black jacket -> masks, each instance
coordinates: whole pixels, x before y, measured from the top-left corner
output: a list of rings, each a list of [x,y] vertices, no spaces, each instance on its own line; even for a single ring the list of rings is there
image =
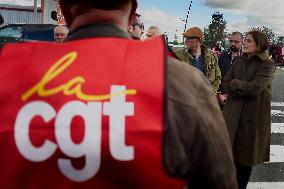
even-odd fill
[[[219,69],[220,67],[221,72],[221,76],[222,78],[221,83],[219,87],[218,92],[221,92],[219,93],[223,94],[225,93],[223,87],[222,88],[223,80],[223,79],[229,71],[235,59],[236,58],[232,59],[232,52],[229,50],[226,51],[223,51],[220,55],[218,59]]]

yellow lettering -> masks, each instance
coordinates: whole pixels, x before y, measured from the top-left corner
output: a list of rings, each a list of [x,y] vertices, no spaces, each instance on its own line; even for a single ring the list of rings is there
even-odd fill
[[[61,58],[50,68],[39,82],[27,91],[21,96],[22,101],[26,101],[28,99],[33,95],[36,94],[41,97],[45,97],[54,95],[61,92],[65,95],[68,96],[75,95],[78,99],[86,101],[98,101],[107,100],[111,98],[111,96],[116,96],[124,94],[127,95],[135,95],[137,90],[133,89],[127,90],[111,94],[101,95],[92,95],[86,94],[82,92],[82,86],[85,82],[85,79],[83,77],[79,76],[72,79],[68,82],[66,83],[53,88],[47,89],[45,89],[45,87],[48,83],[54,79],[72,64],[76,59],[78,55],[77,52],[70,52]]]

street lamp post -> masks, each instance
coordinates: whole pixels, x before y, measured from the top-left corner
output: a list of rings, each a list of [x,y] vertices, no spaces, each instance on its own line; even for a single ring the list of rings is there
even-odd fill
[[[34,16],[33,23],[36,24],[37,16],[37,0],[34,0]]]
[[[185,21],[185,25],[184,32],[186,31],[188,21],[189,15],[191,9],[192,3],[194,1],[191,0],[187,14]]]
[[[185,21],[184,34],[186,31],[188,20],[189,14],[191,9],[192,3],[194,1],[191,0],[190,3],[187,14]],[[183,44],[184,42],[184,37],[183,39]]]

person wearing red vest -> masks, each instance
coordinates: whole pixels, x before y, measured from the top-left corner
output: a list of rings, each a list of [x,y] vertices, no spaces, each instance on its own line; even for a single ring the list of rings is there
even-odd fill
[[[1,82],[0,97],[0,118],[1,122],[0,133],[0,182],[2,188],[111,188],[151,188],[194,188],[237,189],[236,176],[229,138],[218,103],[208,81],[203,75],[187,64],[169,56],[163,37],[143,41],[132,40],[126,29],[135,14],[137,6],[136,0],[87,0],[77,1],[61,0],[60,3],[66,22],[72,29],[65,42],[60,44],[44,42],[23,43],[14,45],[5,45],[0,52],[0,78]]]

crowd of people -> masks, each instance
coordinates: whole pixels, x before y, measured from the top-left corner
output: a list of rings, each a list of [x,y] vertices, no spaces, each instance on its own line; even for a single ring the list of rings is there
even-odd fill
[[[186,47],[176,53],[177,57],[181,60],[195,67],[205,75],[210,83],[219,103],[223,113],[229,133],[232,145],[234,162],[237,173],[238,188],[245,189],[249,181],[253,165],[269,161],[271,124],[271,111],[270,107],[271,99],[271,86],[275,70],[275,64],[268,54],[269,42],[268,37],[263,33],[259,31],[251,31],[247,33],[244,39],[240,32],[233,32],[229,37],[230,48],[218,54],[202,45],[202,32],[200,28],[192,27],[184,33]]]
[[[137,0],[97,0],[75,1],[61,0],[60,4],[67,26],[57,26],[54,31],[55,44],[33,43],[6,45],[0,51],[0,78],[3,84],[0,91],[0,102],[1,138],[0,145],[4,155],[0,156],[1,166],[0,175],[3,180],[0,184],[5,188],[36,188],[44,186],[50,188],[182,188],[243,189],[247,187],[253,166],[269,160],[270,130],[271,116],[270,112],[271,94],[271,85],[275,70],[275,64],[268,55],[269,41],[266,35],[259,31],[250,31],[244,36],[239,32],[233,32],[229,37],[229,47],[218,54],[203,45],[203,31],[197,27],[191,27],[183,35],[185,39],[185,47],[174,53],[166,46],[159,26],[150,26],[145,35],[152,40],[140,40],[145,30],[140,14],[136,14]],[[75,139],[80,141],[81,131],[72,135],[70,129],[73,122],[81,124],[75,117],[80,117],[84,120],[85,130],[81,142],[74,143]],[[46,129],[41,135],[39,130],[44,130],[47,125],[55,129],[55,137],[50,133],[52,129]],[[33,176],[24,176],[28,172]],[[56,168],[57,163],[61,174]],[[111,90],[110,95],[105,91]]]

